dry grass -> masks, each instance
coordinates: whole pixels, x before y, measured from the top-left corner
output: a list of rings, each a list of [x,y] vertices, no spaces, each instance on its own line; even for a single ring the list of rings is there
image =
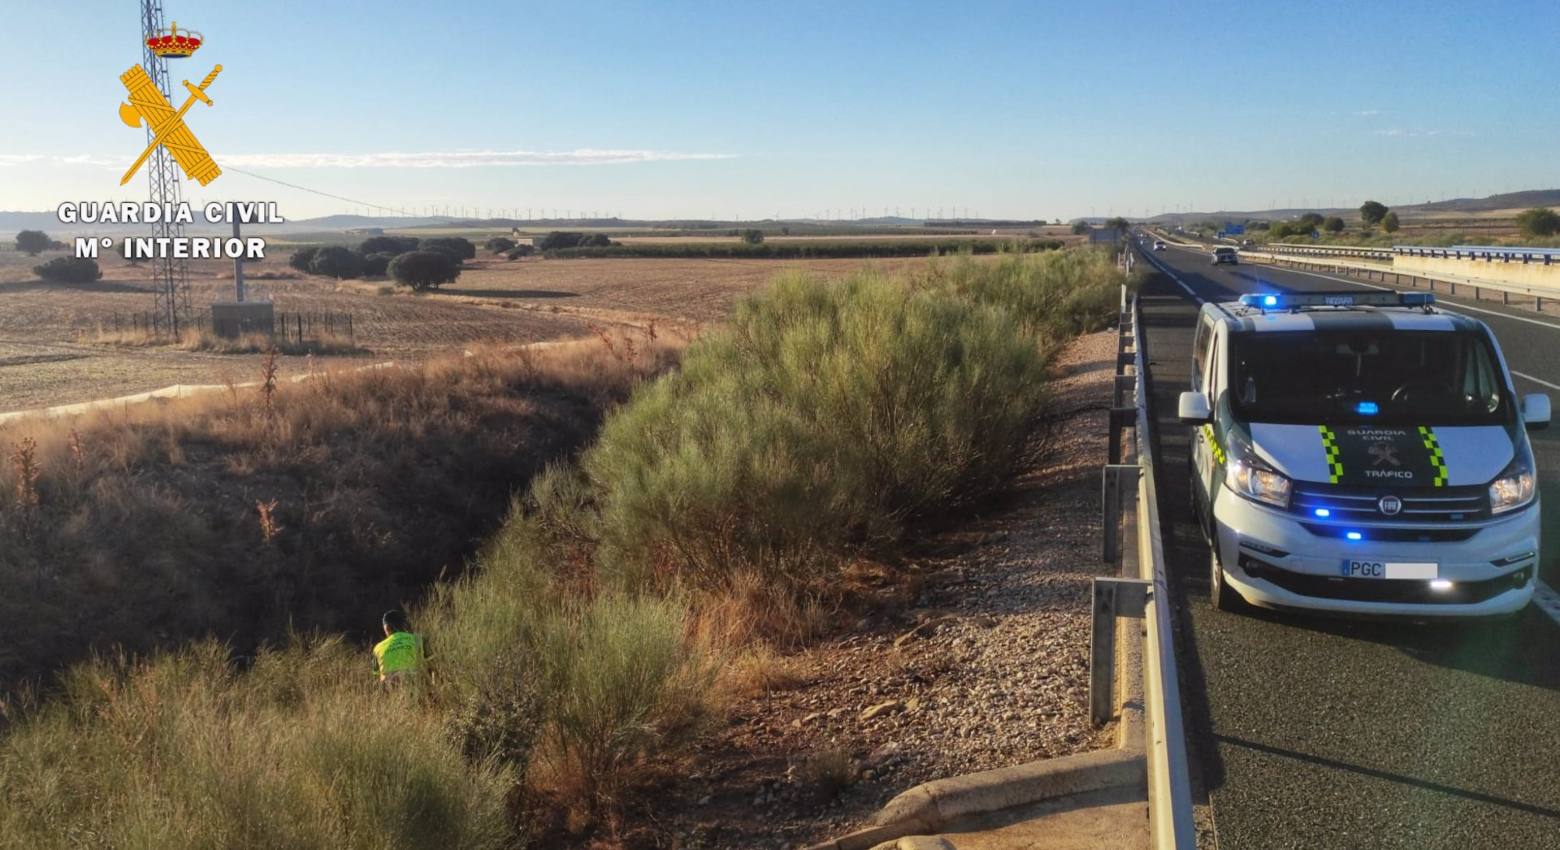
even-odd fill
[[[275,385],[269,404],[263,388],[215,392],[164,404],[145,404],[66,419],[22,419],[0,429],[0,448],[9,462],[0,467],[0,617],[16,635],[0,652],[0,682],[44,673],[111,642],[141,651],[209,633],[237,636],[241,648],[281,636],[291,625],[363,633],[383,610],[417,597],[442,569],[458,568],[474,540],[490,532],[506,512],[512,490],[590,438],[607,408],[625,397],[636,382],[669,366],[683,341],[663,334],[657,341],[640,340],[632,355],[591,340],[532,349],[486,348],[408,368],[341,374],[322,371],[307,381]]]

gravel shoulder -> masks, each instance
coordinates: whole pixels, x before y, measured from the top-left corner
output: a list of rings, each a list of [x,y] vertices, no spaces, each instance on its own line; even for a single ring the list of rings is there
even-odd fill
[[[977,515],[933,534],[905,564],[909,578],[898,587],[900,602],[860,621],[847,633],[786,658],[793,684],[733,705],[726,726],[707,738],[691,761],[666,771],[656,792],[628,813],[622,844],[631,847],[723,848],[792,847],[818,841],[862,825],[892,796],[925,781],[1110,746],[1114,730],[1093,730],[1087,712],[1089,581],[1105,571],[1098,554],[1098,469],[1103,462],[1116,334],[1106,331],[1075,340],[1056,357],[1050,412],[1030,442],[1024,469],[1007,492]]]

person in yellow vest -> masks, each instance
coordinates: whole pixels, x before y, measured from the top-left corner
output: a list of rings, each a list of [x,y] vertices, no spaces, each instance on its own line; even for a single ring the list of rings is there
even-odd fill
[[[426,659],[426,646],[423,637],[409,631],[404,615],[399,610],[390,610],[382,616],[382,625],[386,638],[373,647],[374,666],[381,683],[388,686],[417,673]]]

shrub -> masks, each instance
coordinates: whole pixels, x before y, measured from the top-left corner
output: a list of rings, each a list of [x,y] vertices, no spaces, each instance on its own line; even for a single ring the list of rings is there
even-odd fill
[[[35,230],[22,230],[17,234],[15,242],[16,249],[31,256],[35,256],[39,253],[52,247],[53,241],[44,232]]]
[[[754,245],[763,244],[765,237],[764,232],[760,229],[752,228],[743,230],[741,234],[741,238],[744,244]]]
[[[442,237],[421,240],[418,247],[418,251],[443,251],[449,254],[458,261],[475,258],[476,248],[470,241],[462,237]]]
[[[358,248],[358,252],[365,256],[376,253],[386,253],[394,255],[415,250],[419,248],[419,241],[416,237],[376,236],[364,240]]]
[[[419,250],[398,255],[388,263],[387,272],[397,283],[411,288],[415,291],[425,291],[455,281],[461,273],[461,262],[446,250]]]
[[[389,262],[397,255],[389,252],[378,252],[365,255],[362,260],[362,277],[381,277],[386,276]]]
[[[20,718],[0,741],[0,782],[6,790],[6,804],[0,807],[0,846],[51,848],[94,846],[181,848],[226,847],[353,848],[450,847],[492,850],[512,846],[505,794],[515,780],[510,770],[490,760],[468,760],[439,733],[439,716],[420,707],[413,692],[381,693],[366,674],[360,651],[325,639],[260,653],[247,673],[239,674],[222,646],[206,642],[147,662],[95,662],[69,672],[60,701]]]
[[[1560,232],[1560,215],[1548,208],[1533,208],[1516,215],[1516,222],[1522,234],[1527,237],[1548,237]]]
[[[600,247],[611,247],[615,245],[607,235],[602,233],[586,233],[555,231],[548,234],[535,243],[538,249],[544,251],[552,251],[564,249]]]
[[[1010,312],[936,292],[916,291],[872,273],[859,273],[835,284],[797,274],[781,278],[763,294],[740,304],[731,330],[705,338],[690,349],[681,372],[656,382],[608,421],[597,444],[583,457],[583,468],[600,496],[601,565],[631,581],[677,576],[698,586],[719,587],[736,571],[752,570],[777,583],[794,585],[814,580],[833,554],[854,541],[881,547],[896,544],[912,520],[977,499],[996,486],[1011,467],[1044,387],[1044,358]]]
[[[494,237],[484,241],[484,248],[491,253],[498,254],[505,253],[516,246],[517,243],[512,239],[505,237]]]
[[[1388,233],[1394,233],[1398,231],[1400,227],[1399,218],[1395,212],[1388,211],[1380,222],[1383,230]]]
[[[290,267],[296,270],[307,273],[311,272],[311,265],[314,258],[320,249],[316,247],[310,247],[294,251],[289,258],[288,263]]]
[[[1361,220],[1369,225],[1375,225],[1381,223],[1388,212],[1389,208],[1385,205],[1372,200],[1368,200],[1361,205],[1360,210]]]
[[[1326,218],[1323,224],[1323,229],[1332,234],[1337,234],[1342,232],[1345,228],[1345,224],[1341,217],[1335,216],[1331,216]]]
[[[513,260],[532,255],[535,251],[534,245],[525,244],[523,245],[517,245],[510,249],[505,255],[508,260]]]
[[[363,270],[363,257],[350,249],[340,246],[328,246],[318,250],[311,259],[308,269],[310,273],[339,279],[353,279],[359,277]]]
[[[101,271],[96,260],[88,258],[66,257],[57,257],[34,267],[33,271],[43,280],[55,283],[79,284],[92,282],[101,278]]]

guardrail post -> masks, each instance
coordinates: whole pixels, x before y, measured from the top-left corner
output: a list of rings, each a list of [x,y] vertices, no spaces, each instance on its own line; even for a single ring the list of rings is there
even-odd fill
[[[1102,469],[1102,560],[1109,564],[1119,564],[1121,557],[1121,531],[1123,507],[1130,497],[1135,497],[1141,468],[1136,464],[1106,464]]]
[[[1144,617],[1151,582],[1147,580],[1105,577],[1095,577],[1092,583],[1090,672],[1090,715],[1092,723],[1097,726],[1109,721],[1114,714],[1114,699],[1117,619],[1123,617],[1140,619]]]

